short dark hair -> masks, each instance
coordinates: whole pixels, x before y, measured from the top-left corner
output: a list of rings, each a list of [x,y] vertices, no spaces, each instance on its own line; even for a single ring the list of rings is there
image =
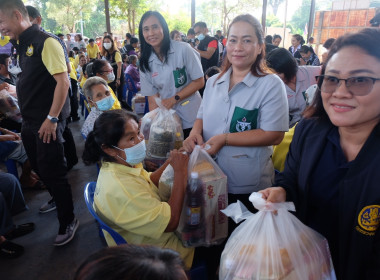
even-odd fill
[[[73,47],[73,49],[71,50],[75,51],[79,51],[79,48],[77,47]]]
[[[91,38],[89,39],[89,43],[91,43],[95,41],[93,40],[95,39]]]
[[[221,72],[220,68],[216,66],[213,66],[209,68],[205,71],[204,75],[209,77],[209,78],[216,74],[220,73]]]
[[[60,37],[64,36],[64,34],[60,33],[59,33],[55,36]]]
[[[321,75],[325,73],[326,68],[332,56],[334,55],[342,49],[346,47],[356,47],[360,49],[365,53],[377,59],[378,62],[380,62],[380,48],[374,46],[380,46],[380,29],[376,28],[366,28],[354,33],[349,33],[342,36],[335,40],[330,49],[328,55],[327,59],[322,68]],[[305,118],[310,118],[314,117],[320,119],[329,119],[323,105],[320,88],[324,79],[318,79],[318,88],[315,94],[312,105],[305,110],[304,114]]]
[[[187,32],[187,35],[195,35],[194,29],[193,28],[189,28]]]
[[[93,77],[97,75],[95,74],[99,74],[102,73],[102,68],[108,64],[108,61],[101,59],[94,59],[87,67],[87,74],[89,77]]]
[[[26,8],[28,15],[33,19],[37,19],[35,18],[41,17],[41,15],[39,11],[39,10],[32,6],[28,5],[27,4]]]
[[[335,41],[335,38],[330,38],[328,39],[324,42],[323,47],[327,49],[331,49],[330,48]]]
[[[137,115],[131,112],[121,109],[116,110],[106,111],[99,116],[95,122],[93,130],[88,135],[85,143],[85,147],[82,158],[85,164],[89,165],[97,162],[101,159],[108,162],[115,162],[115,159],[104,152],[102,148],[103,146],[111,148],[118,146],[118,143],[123,136],[125,132],[125,126],[128,120],[132,119],[139,123]]]
[[[133,38],[131,37],[133,36],[129,33],[126,33],[126,37],[129,39]]]
[[[303,37],[299,34],[295,34],[291,37],[294,37],[298,42],[299,40],[301,47],[305,42],[305,41]]]
[[[301,53],[307,54],[309,52],[314,53],[314,52],[313,48],[306,45],[303,45],[299,50],[300,54]]]
[[[265,38],[265,43],[272,44],[273,38],[271,35],[267,35]]]
[[[200,22],[195,23],[193,27],[194,30],[196,27],[204,28],[207,28],[207,24],[204,22],[200,21]]]
[[[28,13],[24,4],[22,0],[3,0],[1,1],[0,2],[0,10],[6,10],[8,11],[16,9],[17,10],[21,13],[23,17],[28,17]]]
[[[296,60],[289,51],[283,48],[279,48],[272,50],[268,55],[266,59],[267,63],[267,66],[276,72],[276,73],[283,74],[286,81],[290,81],[294,76],[296,76],[298,69],[298,65]]]
[[[147,43],[143,35],[143,25],[146,19],[152,16],[157,18],[163,30],[164,37],[161,46],[160,50],[160,54],[164,57],[164,61],[167,61],[168,52],[170,48],[170,40],[169,29],[166,21],[160,13],[156,11],[146,11],[143,15],[140,21],[139,26],[139,34],[141,49],[140,64],[140,68],[142,72],[150,72],[149,61],[150,56],[153,50],[152,46]]]
[[[187,279],[184,270],[183,262],[178,253],[172,250],[153,246],[143,245],[136,245],[129,244],[118,246],[105,248],[91,255],[83,262],[75,273],[74,280],[96,280],[100,279],[117,280],[123,279],[124,280],[182,280]]]
[[[131,45],[137,43],[138,43],[139,40],[137,39],[139,38],[133,37],[130,39],[130,43]]]
[[[380,23],[380,13],[378,13],[368,22],[370,23],[372,27],[379,27]]]
[[[280,35],[276,34],[274,35],[273,36],[273,40],[272,41],[276,40],[278,38],[282,40],[282,37]]]
[[[4,54],[0,54],[0,64],[2,65],[9,66],[7,65],[6,65],[6,61],[9,57],[10,59],[10,55],[6,54],[2,53]]]

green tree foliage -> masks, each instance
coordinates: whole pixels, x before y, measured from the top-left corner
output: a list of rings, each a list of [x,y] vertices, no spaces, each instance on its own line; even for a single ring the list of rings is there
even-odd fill
[[[103,32],[106,31],[106,22],[104,8],[104,1],[102,0],[97,0],[96,9],[91,13],[89,17],[84,20],[84,34],[89,37],[94,39],[98,36],[103,36]]]
[[[269,27],[283,27],[283,23],[280,21],[278,17],[273,14],[268,14],[266,18],[266,26]]]
[[[304,29],[307,22],[308,23],[309,22],[309,18],[311,5],[311,0],[302,0],[302,4],[301,5],[295,12],[292,17],[290,22],[291,30],[293,34],[297,34],[297,33],[302,35]]]

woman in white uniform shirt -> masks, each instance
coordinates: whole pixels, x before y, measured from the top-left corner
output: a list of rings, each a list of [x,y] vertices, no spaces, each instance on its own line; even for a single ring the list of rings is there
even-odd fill
[[[204,81],[202,68],[199,55],[189,44],[170,40],[169,30],[166,22],[160,13],[153,11],[148,11],[142,16],[139,27],[139,37],[141,41],[140,73],[141,87],[141,94],[147,96],[149,101],[149,109],[152,110],[157,107],[154,97],[160,97],[164,106],[169,109],[174,108],[181,119],[185,137],[189,134],[195,120],[197,112],[201,102],[201,98],[198,90],[204,86]]]
[[[207,82],[198,116],[190,135],[183,145],[189,153],[196,144],[203,145],[206,141],[211,147],[208,151],[211,155],[216,155],[218,164],[228,177],[229,203],[240,200],[248,207],[253,205],[248,201],[249,194],[272,185],[274,174],[274,169],[270,158],[272,153],[272,145],[279,144],[288,128],[288,106],[284,85],[277,75],[267,74],[265,63],[265,47],[262,27],[258,20],[250,15],[242,15],[235,18],[231,24],[228,31],[226,64],[223,72],[210,78]]]

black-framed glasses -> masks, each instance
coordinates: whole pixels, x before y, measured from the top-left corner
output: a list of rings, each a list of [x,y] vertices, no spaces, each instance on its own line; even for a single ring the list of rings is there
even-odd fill
[[[317,81],[321,91],[325,92],[330,94],[336,91],[339,86],[341,85],[341,81],[345,81],[345,85],[348,90],[351,94],[359,96],[363,96],[369,94],[373,88],[375,82],[380,80],[380,78],[367,77],[363,76],[356,77],[352,77],[345,79],[340,79],[334,76],[326,75],[316,76]]]

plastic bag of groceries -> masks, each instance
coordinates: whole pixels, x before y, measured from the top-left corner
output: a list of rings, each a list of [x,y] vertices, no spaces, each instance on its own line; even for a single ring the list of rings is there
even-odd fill
[[[184,204],[179,223],[176,232],[184,245],[188,247],[205,246],[209,246],[219,244],[228,236],[228,219],[220,210],[225,209],[228,204],[227,177],[226,176],[207,152],[207,151],[199,146],[196,146],[190,156],[188,166],[189,182],[191,173],[197,173],[199,177],[198,183],[201,189],[201,192],[192,192],[188,183],[185,197]],[[196,217],[198,222],[194,224],[194,220],[192,214],[196,208]],[[201,204],[194,208],[194,201],[201,201]],[[159,193],[162,185],[165,181],[160,181],[159,188]],[[192,200],[190,196],[200,196]],[[169,187],[171,193],[172,180]]]
[[[147,151],[147,157],[158,158],[167,158],[168,154],[170,150],[174,149],[176,140],[177,132],[180,123],[179,119],[174,116],[175,110],[167,110],[162,104],[160,99],[156,98],[156,102],[158,106],[157,114],[154,118],[151,123],[148,140]],[[146,129],[145,124],[143,129]]]
[[[260,212],[246,216],[246,212],[235,211],[241,209],[232,203],[224,212],[227,216],[231,216],[239,221],[239,215],[247,219],[236,228],[228,240],[221,257],[219,276],[221,280],[254,279],[309,280],[335,280],[336,278],[327,241],[323,236],[303,224],[292,214],[287,211],[296,211],[293,202],[275,203],[267,203],[262,197],[260,193],[252,193],[249,199]]]
[[[12,90],[14,87],[13,85],[12,88],[10,84],[9,88],[12,92],[8,92],[8,91],[4,89],[0,91],[0,111],[10,119],[16,122],[20,123],[22,122],[22,118],[18,104],[18,100],[15,96],[15,91],[14,94]]]

